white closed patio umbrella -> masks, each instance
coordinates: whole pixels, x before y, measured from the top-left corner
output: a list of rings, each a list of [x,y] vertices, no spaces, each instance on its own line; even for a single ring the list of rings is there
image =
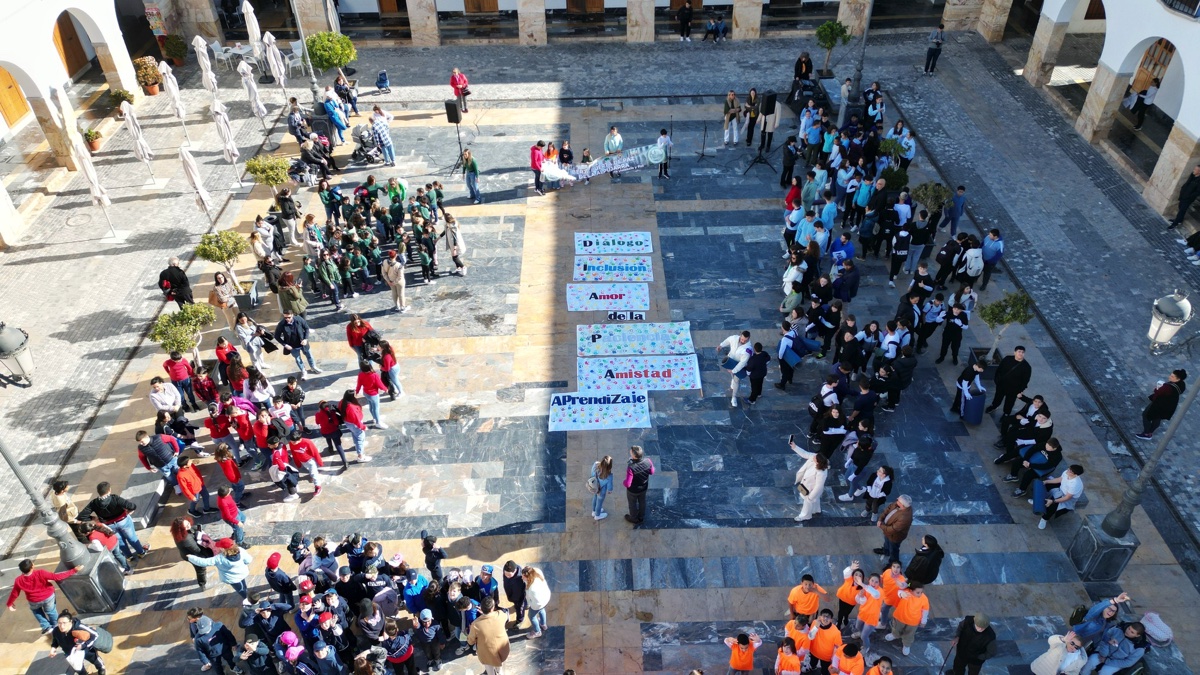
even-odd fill
[[[122,101],[120,108],[124,116],[124,125],[127,131],[131,134],[133,142],[133,152],[137,159],[145,164],[151,178],[151,184],[156,181],[153,170],[152,162],[154,155],[153,151],[146,140],[133,107],[128,101]]]
[[[211,67],[211,62],[208,56],[208,45],[201,36],[197,35],[192,42],[201,71],[203,87],[215,96],[216,96],[218,89],[217,81]]]
[[[237,67],[237,71],[240,75],[247,94],[249,104],[252,114],[258,118],[263,127],[264,133],[269,142],[270,137],[270,132],[265,123],[265,119],[268,113],[262,101],[253,76],[253,72],[250,65],[243,60]]]
[[[211,107],[212,116],[221,140],[222,150],[225,160],[231,163],[235,172],[235,188],[241,188],[240,173],[236,162],[240,155],[238,150],[225,106],[218,100],[214,98]]]
[[[262,52],[262,36],[260,27],[255,12],[254,8],[248,0],[243,0],[241,7],[251,47],[256,60],[261,64]]]
[[[194,194],[196,205],[208,217],[210,224],[214,222],[211,211],[211,197],[204,187],[196,162],[190,152],[185,148],[180,148],[180,158],[183,164],[184,174],[187,181]]]
[[[321,0],[326,12],[328,21],[330,26],[330,31],[336,33],[341,33],[340,20],[337,9],[336,4],[333,0]]]
[[[192,145],[186,127],[185,121],[186,112],[181,99],[178,83],[169,64],[165,61],[158,62],[158,69],[163,80],[163,86],[169,97],[173,112],[181,124],[188,147]]]
[[[104,187],[100,184],[98,175],[92,162],[91,155],[83,144],[80,137],[73,136],[73,144],[79,169],[88,183],[93,205],[100,206],[110,230],[110,234],[115,239],[119,237],[113,226],[107,210],[107,206],[111,205],[111,201]]]
[[[287,108],[288,95],[286,89],[287,72],[284,63],[282,55],[277,45],[276,39],[270,32],[266,32],[263,36],[263,43],[267,62],[272,75],[281,87],[284,95],[284,107]]]

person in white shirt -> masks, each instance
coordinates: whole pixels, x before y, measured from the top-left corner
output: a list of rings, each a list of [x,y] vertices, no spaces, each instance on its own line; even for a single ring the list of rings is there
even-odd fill
[[[1133,130],[1140,130],[1144,123],[1146,111],[1154,102],[1161,83],[1159,78],[1154,78],[1150,86],[1145,90],[1137,94],[1137,99],[1133,107],[1132,111],[1137,117],[1136,124]]]
[[[668,133],[667,129],[660,129],[660,135],[656,142],[657,146],[664,152],[665,156],[663,162],[659,164],[658,178],[670,179],[669,170],[669,162],[670,152],[673,147],[673,143]]]
[[[749,374],[745,371],[746,364],[753,352],[753,348],[750,342],[751,335],[749,331],[744,331],[737,335],[732,335],[721,343],[717,349],[717,356],[720,357],[723,351],[728,350],[727,358],[723,362],[722,369],[731,374],[730,388],[731,392],[731,407],[738,407],[737,396],[741,381]]]
[[[1038,529],[1045,529],[1048,521],[1074,508],[1084,489],[1081,477],[1084,472],[1084,466],[1077,464],[1071,464],[1059,477],[1049,479],[1043,482],[1048,491],[1045,501],[1045,511],[1038,525]],[[1029,503],[1033,503],[1032,498]]]

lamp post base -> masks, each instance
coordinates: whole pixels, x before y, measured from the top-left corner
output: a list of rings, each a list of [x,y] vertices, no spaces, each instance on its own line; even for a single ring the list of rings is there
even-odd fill
[[[1131,531],[1122,537],[1113,537],[1102,529],[1103,515],[1090,515],[1083,519],[1080,527],[1075,534],[1067,552],[1083,582],[1110,582],[1118,580],[1140,545],[1140,541]]]
[[[110,553],[89,552],[88,562],[74,575],[57,583],[77,612],[90,614],[115,612],[118,608],[124,591],[124,576],[122,570]],[[66,570],[64,565],[60,571]]]

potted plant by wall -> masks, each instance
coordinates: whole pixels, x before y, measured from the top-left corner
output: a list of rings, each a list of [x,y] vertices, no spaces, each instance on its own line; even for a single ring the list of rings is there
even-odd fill
[[[928,181],[913,188],[912,193],[914,200],[925,208],[930,214],[929,220],[935,227],[940,221],[944,206],[951,196],[951,192],[947,186],[934,181]]]
[[[899,166],[899,159],[904,150],[898,139],[883,139],[880,143],[879,151],[880,155],[887,155],[890,159],[890,165],[880,172],[880,177],[886,180],[886,189],[890,199],[894,199],[908,186],[908,176],[906,171]]]
[[[98,152],[100,148],[100,140],[102,136],[99,131],[92,129],[88,129],[83,132],[83,137],[88,148],[93,153]]]
[[[178,312],[160,314],[149,334],[149,339],[161,345],[165,352],[192,352],[193,364],[201,363],[199,348],[202,338],[201,330],[215,321],[215,308],[207,303],[185,304]]]
[[[157,60],[152,56],[145,56],[133,60],[137,80],[146,95],[153,96],[158,94],[161,81],[161,75],[157,68]]]
[[[331,69],[340,69],[356,59],[357,55],[355,48],[350,38],[339,33],[327,32],[319,32],[306,37],[306,46],[312,66],[322,72]]]
[[[250,311],[258,305],[258,291],[257,280],[242,283],[237,278],[234,268],[240,256],[249,250],[249,241],[234,230],[224,230],[202,235],[196,249],[196,257],[222,266],[230,279],[242,292],[234,297],[241,311]]]
[[[128,102],[133,105],[134,99],[133,93],[123,89],[113,89],[109,91],[109,98],[110,104],[114,107],[118,119],[123,119],[123,114],[121,110],[121,103]]]
[[[288,172],[291,162],[284,157],[273,155],[258,155],[246,161],[245,166],[247,171],[258,183],[266,185],[271,188],[273,196],[277,197],[277,186],[289,181]],[[277,204],[273,201],[271,210],[277,210]]]
[[[970,363],[981,362],[989,367],[986,373],[989,377],[1003,356],[998,352],[998,346],[1005,331],[1014,324],[1025,325],[1034,318],[1032,299],[1025,292],[1006,292],[999,300],[978,306],[975,312],[994,334],[994,341],[988,349],[974,348],[970,350]]]
[[[188,46],[185,40],[180,36],[176,34],[172,34],[165,37],[162,49],[163,54],[166,58],[170,59],[175,67],[180,67],[184,65],[184,60],[188,52]]]
[[[818,46],[826,50],[826,58],[822,69],[817,72],[819,78],[831,78],[835,76],[829,67],[833,49],[840,44],[844,45],[850,41],[852,37],[847,26],[838,21],[827,21],[816,29],[815,35]]]

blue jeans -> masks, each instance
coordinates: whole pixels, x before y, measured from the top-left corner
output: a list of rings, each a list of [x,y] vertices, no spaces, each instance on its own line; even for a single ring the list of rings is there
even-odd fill
[[[324,205],[327,220],[331,220],[335,223],[340,223],[340,210],[337,204],[330,203]]]
[[[334,304],[335,308],[341,308],[341,300],[340,295],[339,288],[336,284],[328,288],[330,298],[332,303]]]
[[[849,491],[852,495],[856,491],[862,488],[867,478],[874,475],[873,473],[865,470],[865,469],[857,475],[851,480],[850,476],[855,470],[853,465],[845,471],[844,477],[849,484],[850,484]]]
[[[177,485],[176,474],[179,469],[177,461],[177,457],[173,457],[166,465],[159,469],[163,476],[163,479],[167,486],[173,490]]]
[[[244,481],[238,481],[238,482],[231,484],[232,496],[236,504],[241,504],[245,489],[245,485]]]
[[[130,568],[126,554],[122,550],[123,546],[118,545],[110,552],[117,563],[121,566],[123,570],[129,570]]]
[[[248,590],[246,581],[242,581],[236,582],[231,583],[230,585],[244,600],[248,600]]]
[[[198,407],[195,397],[190,378],[179,381],[172,381],[172,383],[180,394],[181,402],[190,400],[192,407]]]
[[[244,527],[241,525],[246,522],[246,518],[245,514],[239,511],[239,522],[235,524],[230,524],[232,531],[232,538],[236,544],[240,547],[244,544]]]
[[[29,604],[31,611],[44,631],[49,630],[54,628],[58,619],[55,596],[51,595],[48,599],[37,603],[31,602]]]
[[[365,438],[366,434],[365,430],[359,428],[353,425],[347,424],[345,426],[352,438],[353,444],[356,451],[361,457],[365,452]]]
[[[478,172],[466,172],[465,177],[466,185],[471,199],[477,201],[482,201],[482,197],[478,187]]]
[[[390,144],[384,144],[380,146],[384,156],[384,160],[389,163],[395,163],[395,154],[394,145]]]
[[[950,212],[946,212],[942,222],[939,227],[944,227],[949,222],[951,236],[956,236],[958,227],[961,216],[959,215],[951,215]]]
[[[594,516],[599,516],[603,511],[603,505],[608,491],[601,488],[600,492],[593,496],[592,511]]]
[[[820,341],[803,336],[799,336],[794,342],[798,348],[795,350],[802,358],[810,353],[816,353],[822,351],[822,344]]]
[[[107,525],[117,534],[126,556],[128,556],[130,550],[140,555],[145,554],[145,548],[137,536],[132,518],[127,515],[121,520]]]
[[[205,510],[211,510],[211,498],[209,493],[207,487],[201,487],[200,491],[197,494],[197,498],[189,504],[189,513],[194,516],[199,516],[204,514],[195,510],[199,505],[202,500],[204,509]]]
[[[889,558],[889,562],[894,561],[900,561],[900,544],[891,542],[886,536],[883,539],[883,544],[884,554]]]
[[[297,364],[297,368],[304,371],[302,356],[307,358],[307,361],[310,369],[316,369],[309,345],[302,345],[298,347],[291,347],[291,354]]]
[[[400,379],[400,375],[401,373],[399,365],[391,367],[387,373],[396,396],[403,395],[403,388]]]
[[[380,397],[377,393],[376,395],[365,395],[368,405],[369,410],[372,416],[373,421],[378,424],[381,420],[380,412],[379,408],[380,404]]]
[[[530,611],[530,619],[533,632],[540,633],[546,628],[546,610],[544,608],[536,611]]]

